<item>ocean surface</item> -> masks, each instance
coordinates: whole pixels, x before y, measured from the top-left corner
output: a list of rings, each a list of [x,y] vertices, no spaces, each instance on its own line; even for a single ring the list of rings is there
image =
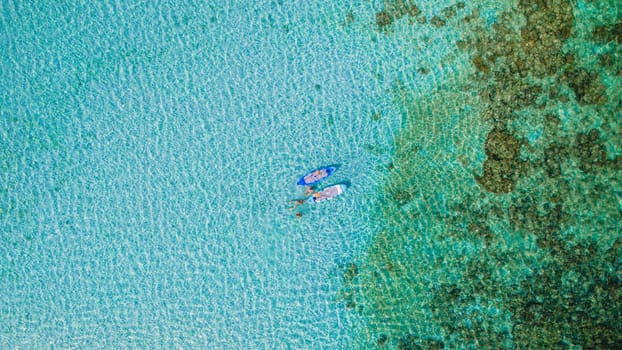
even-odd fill
[[[620,6],[614,1],[333,1],[194,1],[143,2],[3,1],[0,8],[0,349],[391,349],[614,348],[622,343],[619,317],[609,311],[622,308],[621,273],[622,168]],[[337,171],[317,187],[348,182],[349,189],[335,200],[291,208],[305,194],[295,181],[309,171],[323,165],[338,165]]]

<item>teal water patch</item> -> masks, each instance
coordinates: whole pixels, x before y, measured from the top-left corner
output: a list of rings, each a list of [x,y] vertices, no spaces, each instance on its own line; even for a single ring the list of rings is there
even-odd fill
[[[143,4],[36,4],[2,7],[1,20],[6,31],[6,54],[2,56],[1,163],[3,179],[0,195],[1,244],[0,283],[2,309],[0,343],[6,348],[240,348],[249,349],[282,348],[318,349],[351,347],[358,321],[338,300],[340,264],[365,249],[372,233],[367,206],[393,148],[391,140],[401,123],[388,117],[394,112],[382,86],[392,79],[378,80],[378,72],[392,71],[377,49],[390,56],[399,50],[394,46],[374,43],[368,30],[373,20],[373,9],[358,4],[306,2],[302,5],[236,2],[216,7],[191,2],[153,7]],[[330,181],[352,183],[347,193],[334,201],[304,208],[299,219],[289,208],[292,200],[302,195],[295,179],[314,167],[336,163],[341,165]]]
[[[455,72],[436,82],[439,87],[424,96],[415,87],[416,81],[396,83],[393,92],[407,125],[398,136],[389,175],[380,189],[374,218],[380,227],[370,248],[344,268],[342,297],[346,306],[367,320],[359,340],[363,347],[382,349],[449,348],[453,349],[512,348],[617,348],[621,343],[619,317],[608,310],[621,308],[619,268],[622,238],[619,228],[620,145],[619,66],[611,60],[619,46],[619,8],[609,2],[507,1],[505,9],[496,7],[493,26],[489,21],[491,11],[484,6],[435,23],[454,27],[461,37],[456,41]],[[403,22],[409,16],[398,8],[410,2],[395,2],[385,5]],[[428,23],[415,17],[408,25]]]

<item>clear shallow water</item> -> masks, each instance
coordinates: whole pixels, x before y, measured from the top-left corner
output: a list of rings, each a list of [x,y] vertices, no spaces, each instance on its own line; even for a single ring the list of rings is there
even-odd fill
[[[492,122],[485,109],[495,105],[483,98],[503,80],[474,57],[495,51],[485,31],[496,31],[514,40],[497,24],[521,26],[525,19],[499,16],[516,3],[471,2],[452,16],[449,2],[418,3],[421,13],[411,19],[406,14],[386,28],[377,28],[377,15],[387,4],[306,2],[294,5],[266,2],[254,5],[242,2],[211,6],[195,2],[158,4],[46,5],[1,5],[2,31],[0,129],[2,182],[0,189],[0,345],[9,348],[169,348],[322,349],[430,347],[481,344],[509,347],[531,337],[545,339],[560,333],[546,321],[538,297],[559,301],[548,285],[535,283],[535,291],[517,284],[529,279],[554,281],[551,287],[570,286],[592,272],[582,260],[570,270],[538,269],[547,249],[556,250],[555,239],[531,235],[539,228],[538,214],[554,220],[555,201],[546,199],[551,187],[570,186],[561,193],[564,211],[589,221],[585,226],[565,216],[554,235],[579,237],[567,248],[582,252],[585,236],[599,237],[604,265],[617,261],[612,223],[619,214],[620,188],[615,178],[617,123],[610,112],[617,100],[611,96],[606,104],[588,94],[579,105],[573,100],[579,78],[568,76],[559,99],[543,85],[552,102],[541,110],[559,115],[560,131],[553,136],[539,113],[520,105],[520,116],[507,128],[531,145],[521,144],[524,159],[539,159],[546,144],[575,144],[588,151],[565,155],[567,164],[581,163],[582,172],[563,164],[563,177],[524,177],[512,195],[484,194],[478,179],[491,151],[484,146]],[[301,195],[294,181],[313,167],[337,163],[341,166],[329,182],[351,181],[352,187],[337,200],[304,209],[300,219],[289,210],[290,200]],[[575,31],[588,34],[593,27],[584,17],[607,8],[603,1],[575,6]],[[546,324],[541,334],[508,332],[517,315]],[[596,47],[599,53],[617,52],[611,44],[597,45],[577,34],[568,47]],[[610,67],[599,73],[613,92],[619,82]],[[583,67],[608,60],[579,53],[575,58]],[[537,295],[535,304],[521,304],[523,290]],[[569,265],[572,256],[549,261],[549,267]],[[589,157],[606,148],[610,161]],[[467,48],[459,39],[482,35]],[[534,161],[536,175],[552,171]],[[532,275],[532,271],[563,271],[551,276]],[[615,22],[616,11],[608,11],[603,23]],[[470,23],[481,23],[483,31],[470,33]],[[599,127],[602,142],[596,144],[592,127]],[[445,320],[459,317],[465,321],[453,327]],[[511,293],[495,294],[502,282]],[[525,199],[533,196],[543,202],[533,206]],[[472,291],[485,291],[471,303]],[[505,209],[524,207],[505,216]]]
[[[7,348],[302,348],[347,348],[355,320],[336,299],[340,284],[339,265],[362,248],[372,232],[366,230],[365,210],[376,181],[375,167],[385,154],[370,155],[365,145],[387,150],[398,123],[372,120],[371,115],[392,109],[373,75],[388,69],[370,49],[370,34],[343,27],[347,6],[312,2],[296,7],[266,3],[249,6],[246,1],[218,7],[188,2],[152,7],[144,4],[58,5],[8,3],[3,6],[2,115],[2,225],[2,309],[0,343]],[[342,164],[332,182],[348,180],[354,185],[343,200],[308,209],[300,220],[287,207],[300,193],[295,184],[297,177],[316,166],[335,163]],[[366,8],[354,9],[360,13],[374,14]]]

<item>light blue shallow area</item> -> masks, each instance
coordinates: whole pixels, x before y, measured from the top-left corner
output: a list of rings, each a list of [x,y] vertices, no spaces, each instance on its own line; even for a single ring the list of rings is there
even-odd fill
[[[110,2],[76,5],[71,2],[8,2],[0,5],[1,46],[0,81],[0,349],[81,348],[348,349],[358,322],[336,298],[341,282],[341,263],[364,250],[372,232],[367,215],[374,187],[380,183],[379,167],[390,158],[392,139],[400,125],[399,111],[392,111],[387,91],[403,70],[415,66],[399,55],[401,45],[388,41],[371,30],[378,4],[308,1],[295,3],[230,1],[215,5],[192,2]],[[330,182],[349,181],[353,186],[339,199],[306,209],[302,218],[295,218],[288,201],[301,195],[294,181],[309,170],[326,164],[341,164]],[[354,25],[343,24],[349,10],[356,16]],[[384,115],[378,122],[370,118],[376,113]]]

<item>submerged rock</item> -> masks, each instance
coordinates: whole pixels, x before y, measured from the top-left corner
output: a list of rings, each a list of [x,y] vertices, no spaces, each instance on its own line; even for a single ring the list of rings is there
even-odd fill
[[[487,191],[495,193],[508,193],[513,191],[516,182],[519,178],[521,165],[519,161],[520,147],[519,141],[507,131],[498,129],[493,129],[488,135],[485,144],[485,150],[488,158],[485,161],[483,167],[483,175],[475,178]]]
[[[517,159],[520,152],[520,144],[516,138],[505,130],[493,129],[488,135],[485,144],[485,150],[488,157],[497,160],[502,160]]]
[[[580,163],[579,168],[586,172],[594,172],[598,168],[602,167],[607,162],[607,154],[604,146],[600,141],[600,133],[597,129],[593,129],[586,133],[579,133],[576,137],[575,146],[575,151]]]
[[[576,100],[582,105],[599,104],[603,104],[607,102],[606,87],[597,73],[593,72],[589,72],[583,68],[573,68],[575,69],[570,69],[565,72],[565,78],[567,79],[569,87],[573,90]]]

